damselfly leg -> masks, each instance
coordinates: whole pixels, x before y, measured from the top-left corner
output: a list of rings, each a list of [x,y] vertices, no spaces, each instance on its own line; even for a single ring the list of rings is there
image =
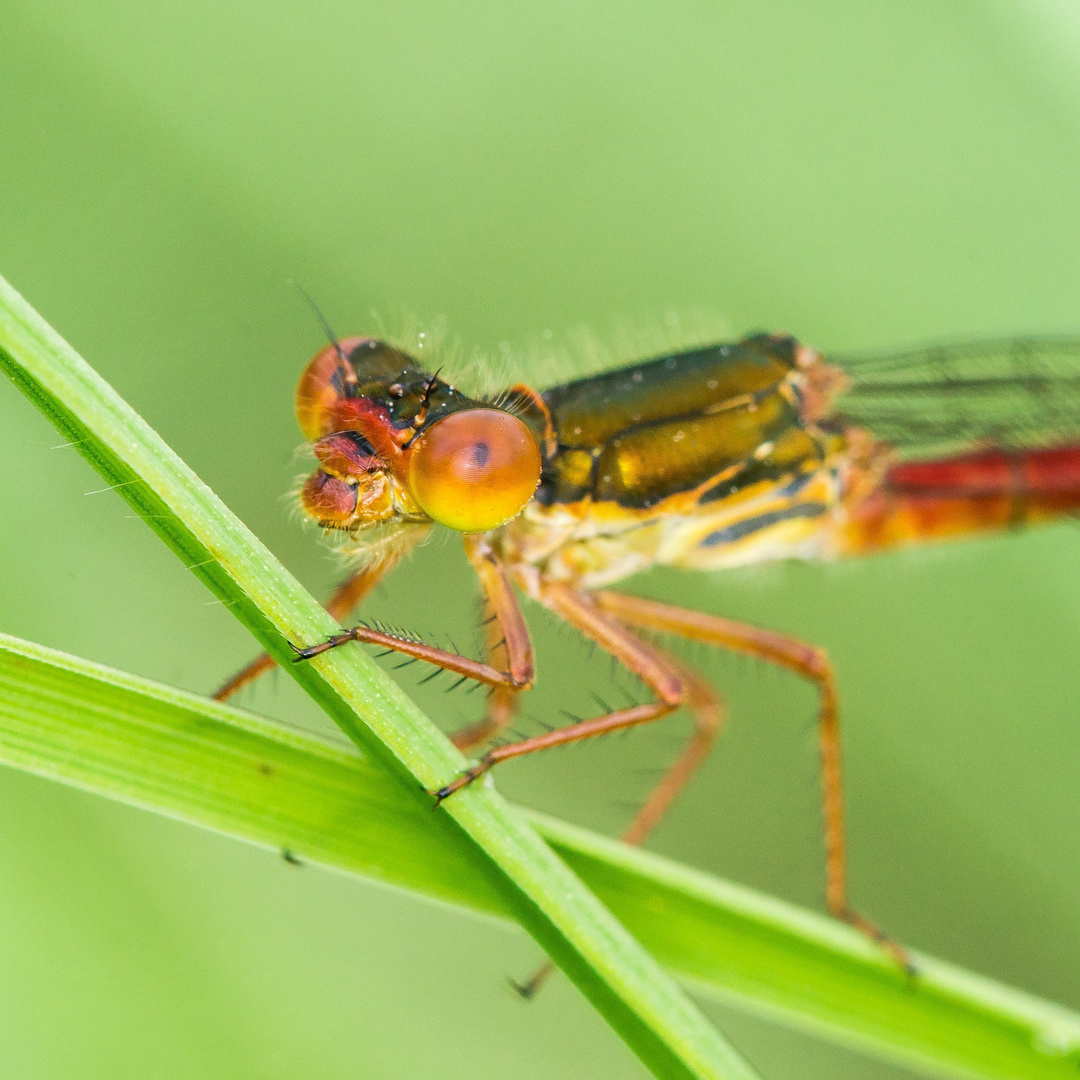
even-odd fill
[[[915,969],[908,951],[888,937],[874,924],[849,906],[846,885],[846,855],[841,744],[837,690],[832,664],[825,651],[791,637],[708,614],[615,592],[601,591],[593,595],[600,609],[626,624],[697,641],[750,656],[781,666],[814,682],[819,692],[819,737],[822,801],[826,855],[826,903],[831,914],[861,931],[888,951],[910,975]]]
[[[365,599],[378,583],[386,571],[386,567],[381,565],[355,572],[344,581],[324,605],[328,613],[338,622],[346,620],[359,604]],[[258,679],[276,665],[270,654],[263,653],[220,686],[213,696],[214,700],[225,701]]]
[[[718,697],[698,675],[631,631],[630,626],[665,633],[749,655],[782,666],[814,682],[820,695],[819,732],[826,856],[826,900],[830,913],[861,931],[885,949],[909,974],[915,972],[909,953],[847,904],[840,732],[835,679],[826,653],[798,640],[715,616],[609,591],[584,592],[555,581],[540,585],[539,601],[638,675],[657,700],[609,712],[535,737],[493,747],[473,766],[433,794],[440,803],[503,761],[655,721],[686,705],[694,712],[698,726],[685,752],[660,781],[625,834],[628,843],[641,843],[700,765],[717,735],[722,711]],[[304,660],[355,639],[396,650],[512,693],[527,686],[525,672],[531,681],[532,665],[526,630],[503,568],[495,556],[475,542],[471,554],[506,639],[511,669],[517,664],[518,675],[455,654],[360,626],[297,654]],[[522,989],[536,991],[536,977]]]

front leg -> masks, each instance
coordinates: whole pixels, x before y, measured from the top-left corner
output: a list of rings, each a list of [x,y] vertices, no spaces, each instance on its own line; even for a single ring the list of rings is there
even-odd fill
[[[333,619],[340,623],[362,602],[390,570],[430,533],[429,527],[413,527],[396,534],[392,542],[379,549],[379,557],[352,573],[338,588],[324,606]],[[268,654],[264,653],[225,682],[213,695],[215,701],[225,701],[275,666],[275,662]]]
[[[485,597],[493,612],[493,619],[488,630],[487,650],[489,655],[502,646],[506,651],[506,670],[410,639],[385,632],[362,624],[332,636],[324,642],[304,648],[296,648],[296,662],[304,661],[352,641],[370,643],[424,661],[459,675],[462,681],[470,679],[491,687],[493,691],[486,719],[464,730],[454,737],[455,744],[465,748],[489,737],[509,721],[517,693],[531,687],[534,675],[534,663],[531,642],[524,619],[503,565],[482,536],[468,536],[466,540],[466,552],[480,580]]]
[[[435,793],[437,800],[441,801],[474,781],[502,761],[648,723],[668,715],[684,703],[688,694],[687,682],[676,665],[658,650],[636,636],[600,609],[589,595],[558,582],[544,582],[541,588],[540,599],[545,606],[599,645],[645,682],[658,700],[608,712],[593,719],[576,723],[541,735],[500,746],[488,751],[475,766]]]
[[[456,747],[466,753],[476,747],[490,742],[509,726],[516,712],[519,691],[517,687],[495,686],[489,689],[484,718],[451,732],[450,738]],[[485,654],[489,659],[501,649],[506,649],[505,635],[497,615],[493,612],[484,624]]]
[[[382,578],[387,568],[384,563],[354,572],[339,587],[325,604],[325,609],[335,621],[342,622],[361,603]],[[242,689],[254,682],[266,672],[274,668],[275,662],[269,654],[263,653],[244,668],[228,679],[213,695],[214,700],[224,702]]]

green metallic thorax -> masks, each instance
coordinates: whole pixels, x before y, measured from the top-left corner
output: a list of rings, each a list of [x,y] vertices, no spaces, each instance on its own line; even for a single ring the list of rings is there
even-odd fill
[[[777,559],[818,557],[828,553],[831,533],[840,516],[847,486],[847,448],[844,435],[815,424],[822,403],[820,357],[788,338],[761,336],[672,355],[550,389],[541,395],[552,416],[556,447],[546,461],[537,495],[521,514],[492,538],[523,590],[535,592],[543,579],[569,581],[582,588],[600,587],[657,564],[709,570]]]
[[[612,502],[627,508],[647,509],[676,493],[696,489],[712,477],[717,481],[702,495],[701,502],[723,498],[761,480],[785,476],[825,457],[820,438],[806,429],[801,420],[793,339],[760,335],[736,344],[712,345],[551,388],[542,395],[552,415],[559,448],[545,466],[536,501],[547,506],[581,501]]]

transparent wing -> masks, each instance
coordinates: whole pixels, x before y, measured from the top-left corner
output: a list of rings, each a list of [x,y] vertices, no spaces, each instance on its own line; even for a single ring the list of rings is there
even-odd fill
[[[831,360],[845,371],[850,383],[834,404],[833,420],[862,427],[897,447],[906,458],[992,446],[1015,448],[1050,446],[1080,440],[1080,337],[1056,338],[1043,337],[989,341],[936,347],[891,354],[839,357]]]

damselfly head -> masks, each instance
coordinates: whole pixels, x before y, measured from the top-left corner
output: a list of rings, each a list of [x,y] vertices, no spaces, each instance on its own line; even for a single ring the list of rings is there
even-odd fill
[[[536,434],[519,416],[468,398],[451,385],[421,370],[413,358],[383,341],[350,337],[317,352],[301,377],[296,396],[297,418],[321,465],[301,490],[301,507],[325,528],[354,531],[379,523],[435,521],[461,532],[481,532],[496,528],[516,516],[532,498],[540,479],[541,457]]]

